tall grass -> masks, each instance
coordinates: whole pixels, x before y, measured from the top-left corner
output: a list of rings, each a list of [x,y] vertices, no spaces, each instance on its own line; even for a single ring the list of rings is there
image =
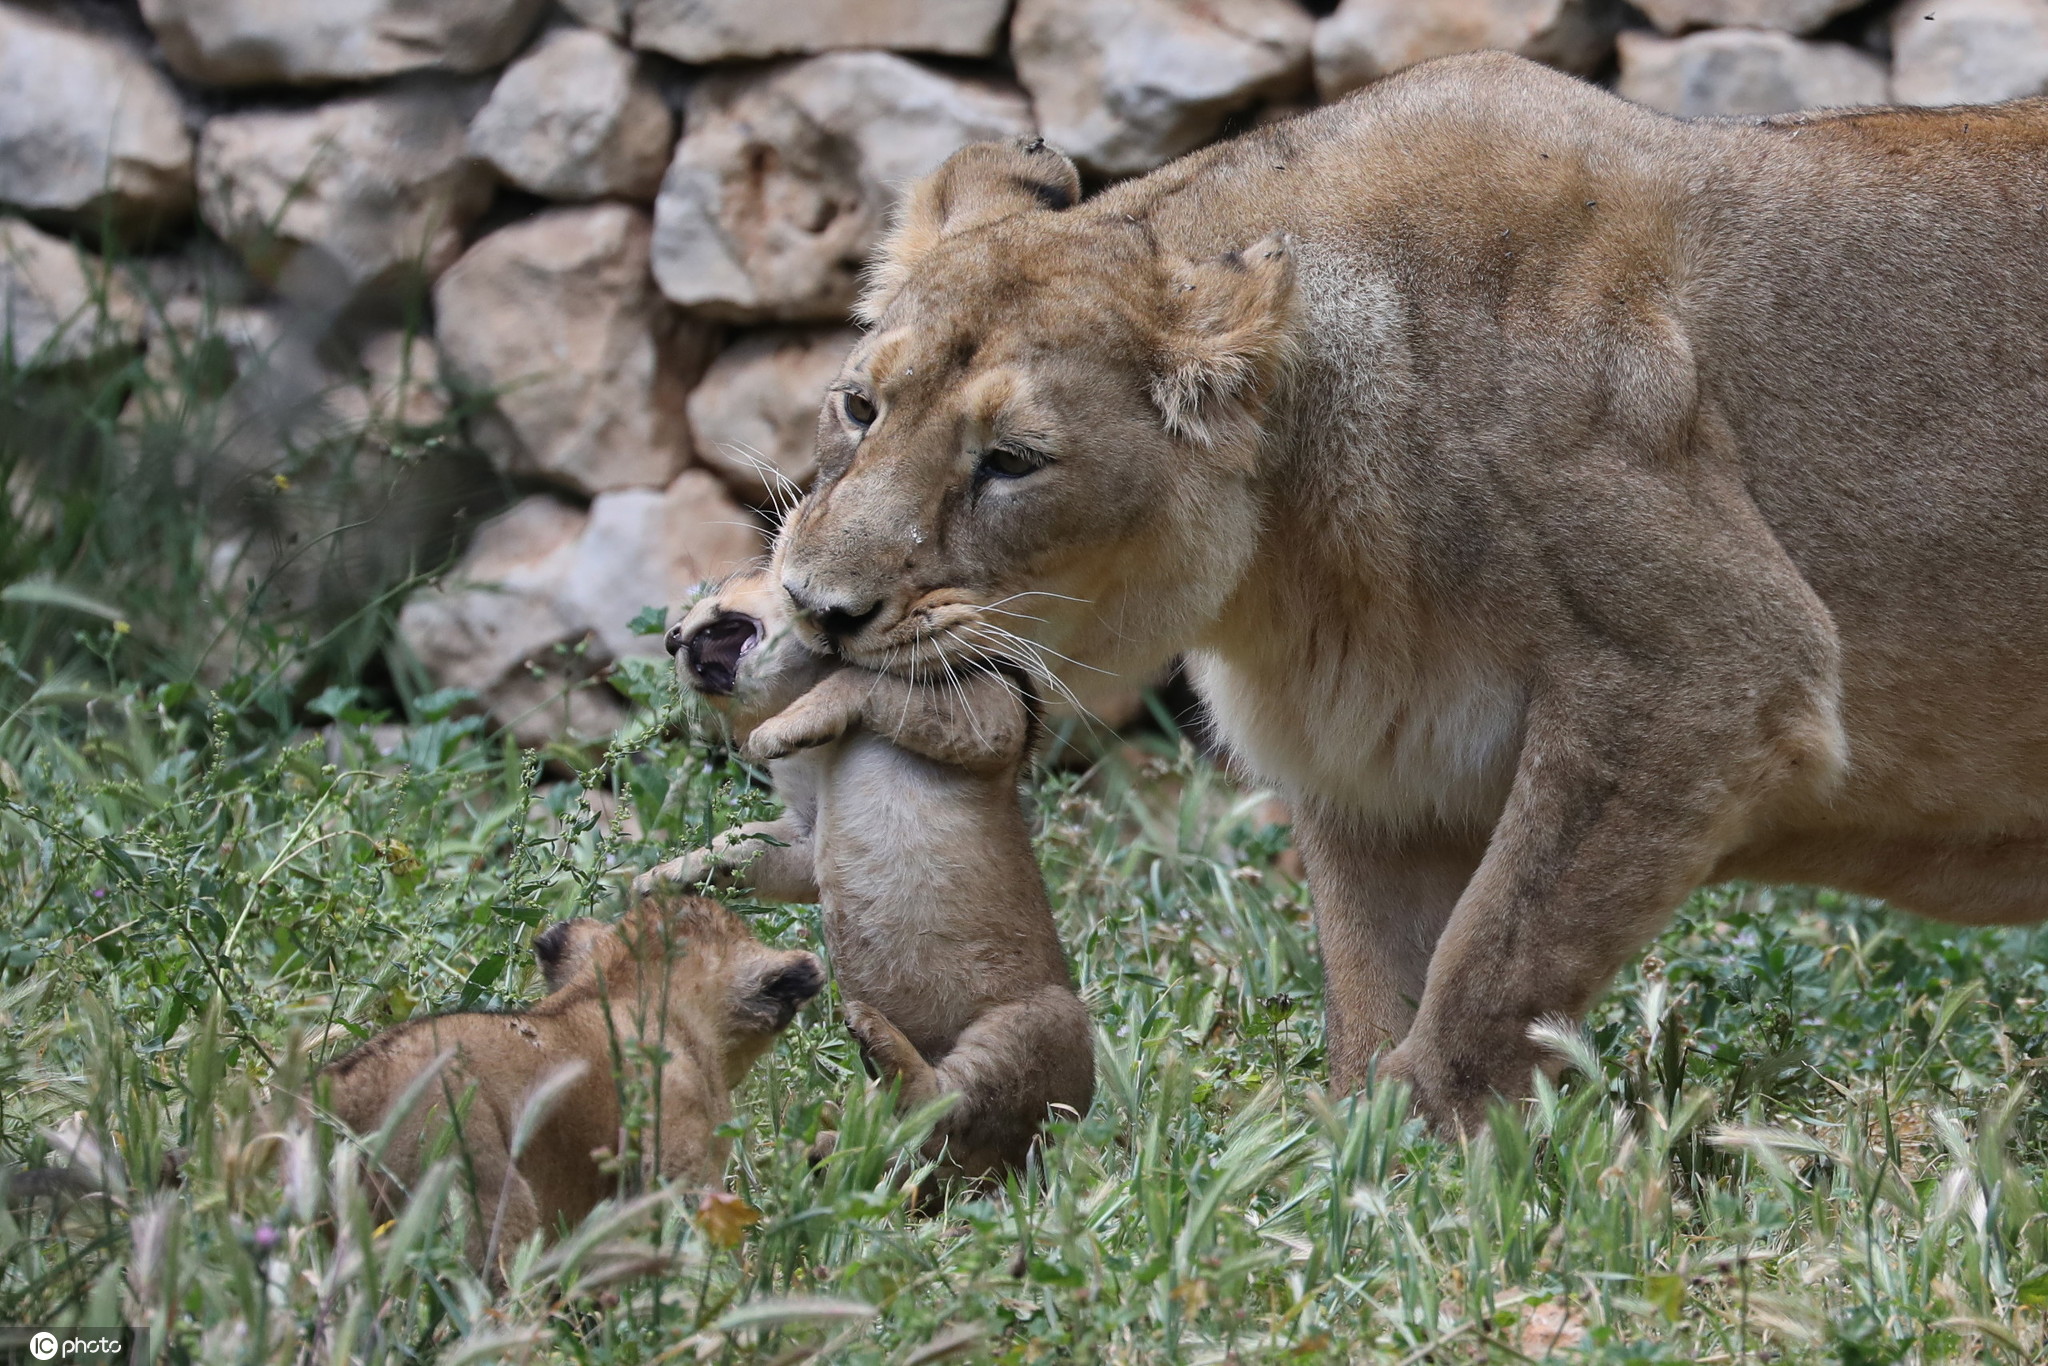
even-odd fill
[[[614,913],[626,874],[764,810],[760,789],[685,715],[661,670],[629,665],[617,678],[641,710],[606,753],[525,754],[488,732],[457,693],[425,693],[370,670],[382,628],[365,616],[358,645],[220,591],[194,489],[135,463],[138,373],[117,366],[53,377],[0,371],[9,495],[0,559],[0,1171],[73,1165],[102,1191],[0,1201],[0,1321],[148,1325],[167,1362],[1211,1361],[2034,1362],[2048,1357],[2047,1115],[2027,1076],[2048,1052],[2048,937],[1924,926],[1848,898],[1758,887],[1702,893],[1586,1025],[1550,1038],[1572,1070],[1461,1144],[1429,1138],[1396,1093],[1324,1095],[1318,972],[1303,889],[1286,875],[1261,803],[1176,740],[1150,740],[1035,784],[1043,864],[1098,1036],[1099,1098],[1090,1115],[1058,1126],[1040,1168],[999,1194],[914,1208],[927,1115],[898,1115],[870,1089],[829,998],[810,1008],[742,1091],[729,1194],[661,1188],[626,1194],[556,1241],[518,1249],[502,1290],[483,1283],[461,1258],[474,1201],[458,1157],[431,1169],[400,1220],[375,1225],[360,1176],[366,1148],[338,1134],[305,1104],[309,1070],[373,1029],[434,1010],[509,1006],[540,990],[527,943],[552,918]],[[764,938],[817,944],[813,910],[750,906]],[[842,1138],[817,1167],[806,1152],[823,1126]]]

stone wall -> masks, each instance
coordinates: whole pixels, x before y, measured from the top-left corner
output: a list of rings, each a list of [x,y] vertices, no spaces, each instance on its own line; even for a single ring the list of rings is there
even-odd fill
[[[1141,173],[1229,131],[1346,94],[1414,61],[1483,47],[1511,50],[1609,84],[1625,97],[1680,115],[1759,115],[1820,106],[1988,101],[2048,91],[2048,0],[1341,0],[559,0],[0,0],[0,325],[19,359],[55,366],[187,340],[199,317],[234,334],[245,360],[299,337],[317,377],[302,384],[328,420],[436,421],[465,412],[468,435],[519,498],[475,534],[461,563],[403,611],[399,634],[437,682],[471,689],[526,738],[604,731],[624,713],[608,690],[575,686],[656,640],[626,629],[635,614],[761,552],[769,515],[810,479],[812,414],[853,335],[846,318],[863,263],[906,185],[964,142],[1038,132],[1076,159],[1093,184]],[[125,245],[114,272],[93,254],[111,235]],[[217,308],[226,255],[232,308]]]

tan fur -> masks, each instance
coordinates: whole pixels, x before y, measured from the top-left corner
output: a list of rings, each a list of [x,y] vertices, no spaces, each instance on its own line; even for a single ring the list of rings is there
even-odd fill
[[[866,308],[874,322],[820,418],[822,476],[777,545],[780,579],[849,661],[897,671],[996,651],[1080,685],[1102,670],[1134,677],[1187,650],[1219,728],[1244,765],[1294,804],[1326,958],[1332,1080],[1355,1087],[1374,1069],[1405,1079],[1438,1122],[1472,1122],[1494,1092],[1523,1093],[1536,1057],[1531,1022],[1581,1012],[1697,885],[1732,877],[1827,883],[1966,924],[2036,921],[2048,902],[2048,103],[1689,122],[1659,116],[1528,62],[1486,54],[1422,65],[1339,104],[1208,149],[1065,210],[1018,207],[999,148],[946,167],[948,216],[906,226]],[[985,452],[1021,437],[1053,463],[1016,479],[977,476]],[[1008,398],[994,413],[961,407],[994,374]],[[970,170],[989,183],[988,212],[973,212]]]
[[[638,1048],[657,1045],[669,1055],[658,1077],[658,1126],[640,1163],[646,1178],[711,1186],[721,1180],[730,1144],[718,1131],[731,1118],[730,1091],[825,979],[815,956],[763,946],[740,919],[710,900],[685,896],[642,899],[618,926],[581,918],[554,926],[536,941],[550,993],[530,1010],[500,1014],[461,1013],[418,1020],[386,1031],[324,1068],[321,1075],[331,1113],[358,1135],[377,1132],[414,1081],[446,1055],[441,1071],[393,1132],[372,1183],[387,1217],[420,1176],[452,1113],[463,1116],[452,1150],[475,1180],[469,1255],[478,1265],[493,1264],[532,1234],[578,1222],[619,1184],[599,1167],[596,1150],[620,1151],[620,1089],[645,1082],[644,1064],[628,1061],[626,1078],[615,1077],[614,1056],[635,1059]],[[510,1150],[524,1108],[536,1089],[565,1074],[574,1078],[554,1099],[516,1163]]]
[[[935,1129],[929,1150],[950,1174],[981,1177],[1021,1167],[1050,1109],[1077,1116],[1092,1103],[1093,1061],[1090,1020],[1074,991],[1020,801],[1019,783],[1036,728],[1022,689],[998,673],[976,672],[918,682],[819,661],[790,628],[787,602],[768,575],[740,576],[697,603],[672,634],[683,676],[725,714],[749,755],[767,763],[788,810],[783,818],[730,831],[714,848],[654,870],[648,885],[749,887],[777,899],[821,901],[826,940],[850,1027],[885,1080],[897,1081],[906,1107],[951,1094],[960,1098]],[[688,643],[710,624],[737,614],[758,624],[761,638],[710,690]]]

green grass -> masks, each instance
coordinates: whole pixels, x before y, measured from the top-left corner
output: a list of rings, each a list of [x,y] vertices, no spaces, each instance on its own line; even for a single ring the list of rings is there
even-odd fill
[[[0,1168],[99,1157],[110,1191],[68,1209],[11,1200],[0,1217],[0,1321],[149,1325],[171,1362],[334,1362],[1175,1361],[2034,1362],[2048,1356],[2047,1112],[2025,1079],[2048,1050],[2048,935],[1930,927],[1848,899],[1775,888],[1702,893],[1564,1047],[1578,1070],[1464,1145],[1429,1138],[1394,1095],[1324,1096],[1319,981],[1304,892],[1277,864],[1286,841],[1250,795],[1175,741],[1151,741],[1036,785],[1045,872],[1098,1034],[1098,1103],[1056,1134],[1043,1169],[999,1196],[911,1211],[920,1125],[871,1094],[829,997],[808,1009],[741,1093],[730,1203],[701,1210],[697,1191],[635,1190],[553,1245],[524,1248],[498,1294],[461,1263],[467,1194],[458,1168],[438,1168],[401,1221],[373,1227],[351,1147],[293,1101],[310,1067],[375,1028],[433,1010],[514,1005],[539,992],[527,942],[555,917],[615,913],[625,874],[761,811],[764,797],[684,715],[661,669],[625,670],[641,718],[606,754],[523,755],[463,712],[463,697],[405,689],[403,660],[367,670],[383,637],[374,611],[344,633],[207,599],[189,489],[135,500],[124,395],[151,381],[126,373],[34,380],[0,369],[0,398],[46,425],[0,424],[0,474],[40,460],[38,492],[8,506],[0,643]],[[817,946],[814,910],[752,907],[764,938]],[[156,557],[122,556],[118,516],[159,517]],[[820,1126],[841,1131],[838,1154],[814,1170],[803,1153]],[[235,667],[209,675],[207,636],[230,636]],[[158,1155],[188,1149],[180,1184],[161,1183]],[[48,441],[72,442],[62,479],[49,474]]]

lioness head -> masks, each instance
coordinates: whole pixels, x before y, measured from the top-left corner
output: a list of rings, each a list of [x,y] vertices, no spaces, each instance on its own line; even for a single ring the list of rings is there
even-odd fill
[[[1074,684],[1155,667],[1215,616],[1250,558],[1258,526],[1257,451],[1260,423],[1293,346],[1292,245],[1276,236],[1196,261],[1162,250],[1142,220],[1077,202],[1078,176],[1066,158],[1032,142],[968,146],[915,188],[878,264],[862,313],[872,325],[827,395],[818,426],[819,478],[780,536],[774,568],[810,644],[892,673],[995,656]]]
[[[741,741],[760,722],[780,712],[835,666],[810,650],[795,631],[788,599],[767,570],[744,570],[703,593],[667,633],[665,643],[683,681],[726,718]]]
[[[536,937],[534,948],[550,993],[535,1012],[565,1011],[596,998],[608,1003],[612,1028],[625,1040],[692,1027],[705,1032],[722,1060],[728,1084],[735,1086],[803,1005],[820,991],[825,979],[820,961],[809,952],[775,949],[758,941],[741,918],[707,897],[643,897],[617,925],[583,917],[560,922]]]

